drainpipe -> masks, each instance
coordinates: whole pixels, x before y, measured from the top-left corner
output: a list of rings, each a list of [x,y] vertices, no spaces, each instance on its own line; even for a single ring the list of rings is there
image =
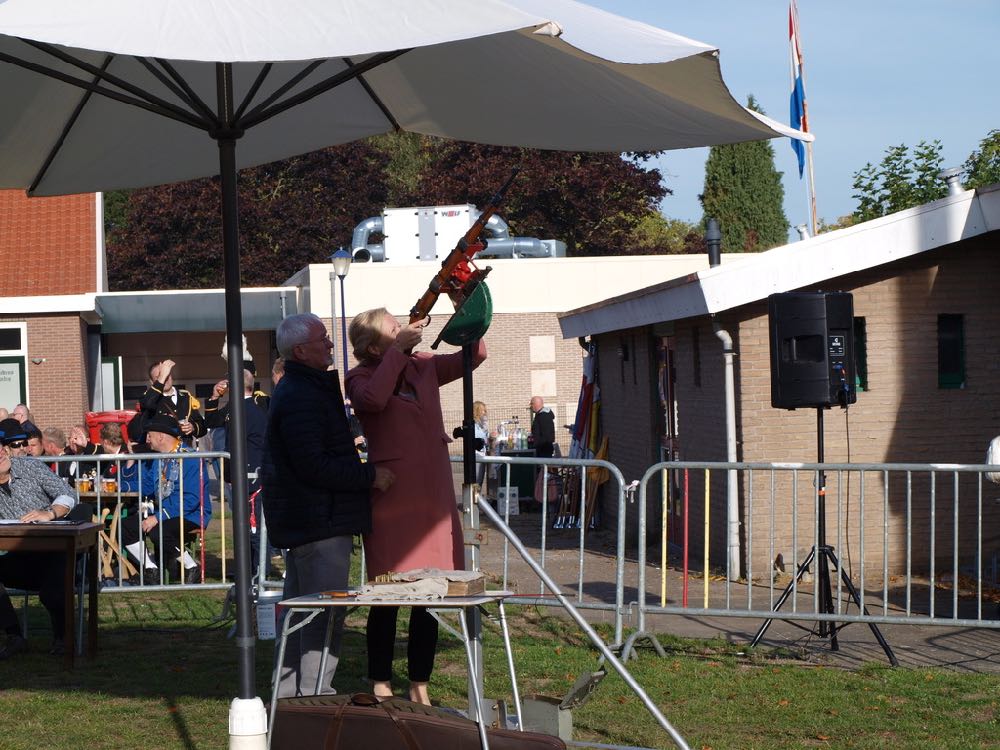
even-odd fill
[[[708,252],[710,267],[713,268],[721,264],[721,245],[722,237],[718,220],[714,218],[708,218],[706,225],[705,239]]]
[[[734,357],[732,336],[713,318],[713,330],[722,343],[725,363],[725,394],[727,463],[737,462],[736,439]],[[740,575],[739,532],[740,524],[737,491],[737,471],[731,468],[727,473],[727,510],[728,526],[727,530],[728,576],[730,580],[738,580]]]

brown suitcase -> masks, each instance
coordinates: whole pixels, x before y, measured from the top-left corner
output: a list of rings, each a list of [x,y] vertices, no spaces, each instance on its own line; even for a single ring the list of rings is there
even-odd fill
[[[350,696],[332,695],[278,699],[270,747],[275,750],[479,750],[481,746],[478,723],[448,713],[436,708],[397,698],[379,702],[371,695],[361,693]],[[538,733],[496,729],[488,729],[488,738],[490,750],[566,750],[566,745],[559,738]]]

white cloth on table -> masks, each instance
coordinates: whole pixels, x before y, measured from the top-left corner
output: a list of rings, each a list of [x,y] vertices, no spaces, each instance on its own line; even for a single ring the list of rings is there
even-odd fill
[[[448,579],[444,577],[429,577],[417,580],[386,583],[368,584],[361,587],[355,598],[358,601],[409,600],[417,601],[443,599],[448,593]]]

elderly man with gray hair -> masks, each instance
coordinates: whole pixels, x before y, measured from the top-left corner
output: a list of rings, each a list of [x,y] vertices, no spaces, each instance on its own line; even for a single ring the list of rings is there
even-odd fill
[[[314,314],[298,314],[284,319],[276,331],[277,348],[285,361],[285,374],[272,393],[261,474],[265,509],[270,537],[274,545],[288,549],[284,597],[289,598],[321,591],[346,589],[354,535],[371,531],[370,488],[388,489],[394,478],[391,471],[361,461],[354,446],[337,372],[328,370],[333,363],[332,342],[322,321]],[[325,623],[317,619],[288,638],[284,662],[276,666],[280,674],[277,693],[271,699],[314,694],[325,634]],[[331,683],[337,665],[344,609],[336,608],[333,645],[319,693],[334,692]]]

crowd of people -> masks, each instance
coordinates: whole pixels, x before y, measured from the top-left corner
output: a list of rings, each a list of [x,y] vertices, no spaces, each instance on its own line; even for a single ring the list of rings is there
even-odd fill
[[[362,537],[369,580],[388,573],[424,568],[463,570],[464,541],[449,458],[449,437],[442,414],[439,388],[463,376],[462,352],[440,355],[417,351],[427,320],[401,325],[384,307],[359,314],[350,324],[349,339],[358,365],[345,374],[343,391],[333,364],[333,344],[323,322],[313,314],[291,315],[275,331],[279,357],[273,371],[271,396],[256,390],[253,363],[246,363],[240,392],[245,402],[245,439],[252,526],[259,527],[263,511],[272,544],[285,552],[285,598],[331,590],[346,590],[355,535]],[[203,406],[192,393],[174,385],[176,363],[168,358],[149,366],[149,384],[128,424],[104,423],[95,442],[83,425],[38,429],[26,404],[0,411],[0,518],[41,521],[69,518],[90,519],[94,510],[79,502],[88,479],[111,479],[119,492],[134,495],[138,502],[119,522],[121,549],[137,565],[139,583],[165,583],[164,564],[193,571],[198,566],[183,542],[201,534],[213,515],[205,462],[184,457],[197,449],[226,450],[232,394],[228,380],[218,381]],[[289,637],[274,698],[333,691],[344,609],[337,608],[332,653],[323,676],[319,675],[327,625],[317,619]],[[61,558],[51,553],[0,554],[0,583],[38,591],[53,623],[55,653],[64,648],[58,639],[65,621]],[[407,662],[410,700],[427,704],[438,635],[438,623],[422,605],[409,612]],[[377,698],[390,698],[398,607],[371,606],[367,623],[368,675]],[[552,456],[553,417],[539,396],[531,398],[532,434],[538,455]],[[8,596],[0,593],[0,627],[7,633],[0,660],[24,650],[25,640]],[[476,402],[474,410],[479,452],[489,451],[497,444],[484,402]],[[478,367],[488,356],[482,339],[474,349],[473,366]],[[132,459],[122,454],[163,454],[158,459]],[[226,465],[220,480],[228,484],[234,469]],[[45,461],[60,455],[76,460]]]

